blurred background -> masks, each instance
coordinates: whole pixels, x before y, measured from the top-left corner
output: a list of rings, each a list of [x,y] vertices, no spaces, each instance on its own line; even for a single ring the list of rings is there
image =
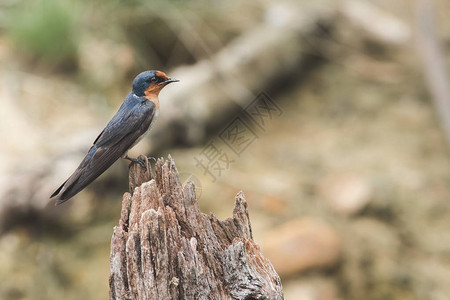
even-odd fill
[[[450,116],[450,93],[447,73],[450,56],[450,1],[327,0],[239,1],[143,1],[5,0],[0,2],[0,233],[0,299],[108,299],[110,241],[113,228],[119,221],[122,195],[128,190],[128,163],[119,161],[78,196],[56,209],[48,196],[74,171],[92,143],[130,91],[133,78],[142,71],[156,68],[181,81],[162,90],[160,116],[152,134],[129,153],[134,156],[145,154],[156,157],[174,157],[182,181],[194,180],[202,212],[214,212],[221,220],[231,216],[235,195],[241,190],[246,194],[255,239],[281,276],[286,299],[324,300],[345,299],[448,299],[450,292]]]

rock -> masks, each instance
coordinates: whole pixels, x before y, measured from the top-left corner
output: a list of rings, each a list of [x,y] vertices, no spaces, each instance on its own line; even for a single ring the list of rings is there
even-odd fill
[[[394,286],[408,285],[414,275],[411,271],[411,265],[405,265],[403,259],[407,252],[402,252],[402,244],[400,235],[389,225],[372,218],[363,217],[352,221],[350,226],[346,227],[346,230],[342,232],[342,237],[346,243],[342,255],[346,261],[342,266],[339,276],[344,284],[348,287],[348,299],[367,299],[367,286],[372,286],[372,296],[376,290],[377,299],[395,299],[396,297]]]
[[[308,300],[336,300],[341,299],[339,296],[338,289],[335,282],[333,280],[319,277],[320,278],[310,277],[302,277],[286,281],[283,283],[283,287],[284,295],[285,299]]]
[[[339,214],[348,216],[356,214],[366,207],[370,200],[372,195],[371,187],[365,179],[359,175],[351,173],[339,173],[328,176],[321,185],[322,194],[326,199],[332,209]]]
[[[262,245],[263,252],[271,261],[280,276],[288,275],[301,272],[308,269],[323,268],[328,268],[336,265],[340,256],[341,246],[340,240],[336,232],[328,225],[318,219],[308,218],[299,218],[286,223],[270,231]]]

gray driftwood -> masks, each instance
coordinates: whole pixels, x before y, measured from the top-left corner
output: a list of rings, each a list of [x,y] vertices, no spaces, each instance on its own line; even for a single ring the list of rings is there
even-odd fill
[[[218,220],[214,214],[208,215],[200,212],[196,198],[194,184],[190,181],[183,187],[180,182],[174,162],[170,157],[167,161],[160,160],[156,163],[154,179],[149,164],[146,172],[136,163],[130,167],[130,193],[124,193],[120,222],[114,229],[111,244],[110,269],[110,299],[279,299],[283,299],[282,288],[280,279],[270,262],[262,254],[259,248],[253,241],[246,201],[242,193],[237,194],[233,217],[222,221]]]

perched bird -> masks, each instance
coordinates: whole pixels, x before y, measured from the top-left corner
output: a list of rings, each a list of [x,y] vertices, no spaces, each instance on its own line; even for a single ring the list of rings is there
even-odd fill
[[[148,132],[157,119],[159,111],[159,103],[158,96],[160,91],[167,85],[178,80],[168,77],[164,72],[151,70],[140,73],[134,80],[132,90],[125,99],[118,111],[96,139],[87,154],[73,174],[49,197],[56,200],[55,206],[68,200],[83,189],[105,171],[117,160],[122,157],[123,158],[141,164],[145,168],[143,161],[136,158],[132,158],[127,155],[127,151],[140,141],[146,132]]]

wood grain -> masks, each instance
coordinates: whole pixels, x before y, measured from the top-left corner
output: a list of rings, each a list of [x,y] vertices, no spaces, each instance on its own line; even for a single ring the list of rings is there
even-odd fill
[[[195,185],[191,182],[181,185],[175,164],[170,155],[167,161],[158,159],[153,176],[149,164],[146,171],[136,164],[130,166],[130,193],[124,193],[119,225],[114,228],[111,244],[110,267],[110,299],[283,299],[281,281],[272,265],[262,254],[259,247],[253,240],[246,200],[242,192],[237,194],[233,217],[222,221],[218,220],[214,214],[207,215],[200,211],[195,194]]]

